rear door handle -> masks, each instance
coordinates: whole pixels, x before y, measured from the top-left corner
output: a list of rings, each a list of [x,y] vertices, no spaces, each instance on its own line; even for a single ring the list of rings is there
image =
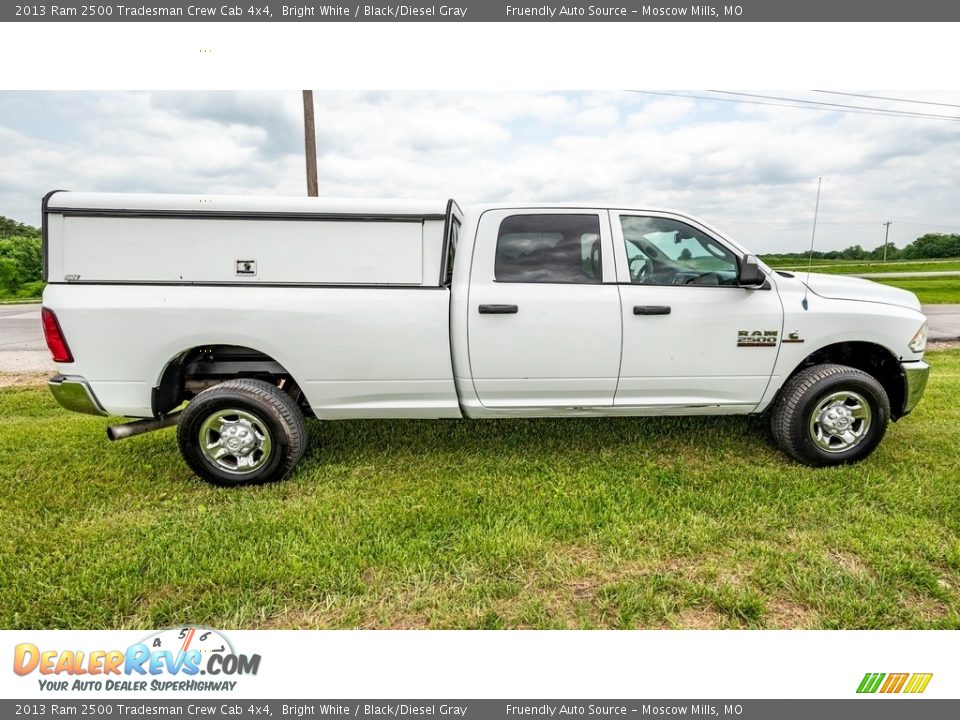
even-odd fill
[[[518,313],[518,306],[513,304],[481,304],[479,307],[479,314],[514,314]]]
[[[633,308],[634,315],[667,315],[671,314],[671,306],[640,305],[638,305]]]

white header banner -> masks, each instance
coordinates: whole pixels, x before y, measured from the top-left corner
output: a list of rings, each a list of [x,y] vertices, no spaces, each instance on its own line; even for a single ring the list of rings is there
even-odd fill
[[[0,650],[4,655],[3,699],[163,699],[196,697],[253,698],[538,698],[589,698],[698,697],[762,699],[791,698],[853,699],[867,673],[909,674],[928,674],[923,698],[960,698],[960,675],[956,670],[956,634],[949,631],[216,631],[196,626],[155,632],[136,631],[0,631]]]

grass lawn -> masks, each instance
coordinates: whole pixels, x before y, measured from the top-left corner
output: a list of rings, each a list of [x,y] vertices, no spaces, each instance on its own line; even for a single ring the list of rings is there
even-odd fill
[[[14,298],[0,298],[0,305],[23,304],[39,303],[42,302],[42,297],[38,296],[34,297]]]
[[[355,421],[311,423],[312,447],[296,475],[279,485],[239,490],[214,490],[192,477],[177,453],[172,429],[108,445],[103,420],[60,411],[45,388],[0,389],[0,506],[0,628],[154,628],[189,622],[230,629],[258,627],[613,628],[658,627],[960,628],[960,349],[929,354],[934,370],[927,396],[914,415],[894,425],[874,456],[858,466],[815,471],[792,463],[769,444],[764,420],[742,418],[465,421]]]
[[[901,278],[884,279],[874,278],[877,282],[909,290],[917,295],[921,303],[926,304],[960,303],[960,276],[949,276],[947,277]]]
[[[899,272],[921,272],[960,271],[960,259],[939,259],[935,260],[903,261],[889,261],[885,263],[879,261],[815,260],[811,267],[812,272],[835,274],[849,274]],[[788,260],[775,258],[767,264],[777,269],[789,270],[795,272],[802,272],[807,270],[807,262],[794,259]]]
[[[812,266],[812,272],[834,274],[847,274],[925,271],[960,271],[960,259],[947,259],[943,260],[868,262],[815,260]],[[870,278],[875,281],[909,290],[915,293],[923,304],[960,303],[960,275],[954,276],[899,278],[882,279],[878,278]],[[798,272],[803,280],[802,272],[807,268],[806,263],[799,263],[795,260],[786,260],[774,258],[767,262],[774,268]]]

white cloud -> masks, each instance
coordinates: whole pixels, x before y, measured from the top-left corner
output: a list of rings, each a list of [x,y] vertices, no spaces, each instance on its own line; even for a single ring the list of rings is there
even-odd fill
[[[622,93],[316,93],[320,185],[322,194],[395,197],[454,196],[463,203],[501,200],[597,200],[636,206],[665,206],[686,210],[720,226],[757,251],[800,250],[808,244],[817,176],[825,177],[818,244],[825,249],[859,243],[870,248],[882,242],[882,220],[960,225],[960,139],[952,122],[854,115]],[[0,93],[0,214],[38,224],[40,197],[51,188],[126,191],[300,194],[305,186],[300,93],[134,93]],[[890,237],[901,246],[931,228],[895,224]],[[948,93],[935,98],[956,102]]]

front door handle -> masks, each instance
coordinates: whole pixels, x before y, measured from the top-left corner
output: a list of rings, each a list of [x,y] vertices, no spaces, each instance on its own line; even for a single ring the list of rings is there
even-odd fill
[[[640,305],[638,305],[633,308],[634,315],[667,315],[671,314],[671,306]]]
[[[513,304],[481,304],[479,307],[479,314],[514,314],[518,313],[518,306]]]

